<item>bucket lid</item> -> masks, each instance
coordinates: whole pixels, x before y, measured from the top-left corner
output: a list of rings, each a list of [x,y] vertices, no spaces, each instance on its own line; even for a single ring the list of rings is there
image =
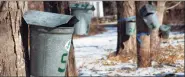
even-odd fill
[[[94,11],[95,10],[94,6],[86,3],[87,4],[78,3],[74,3],[76,4],[70,4],[70,8],[73,9],[86,10],[93,10]]]
[[[156,13],[156,7],[150,4],[147,4],[145,5],[141,8],[139,12],[140,12],[140,14],[144,17],[154,13]]]
[[[135,22],[136,20],[136,16],[132,16],[125,18],[121,18],[117,21],[120,22],[124,21],[129,22]]]
[[[160,28],[161,31],[170,31],[171,27],[171,25],[161,25]]]
[[[136,20],[136,16],[132,16],[130,17],[129,17],[125,20],[128,22],[135,22]]]
[[[78,19],[74,16],[61,14],[46,12],[37,11],[33,10],[28,10],[30,11],[25,12],[23,16],[23,17],[27,24],[32,25],[38,26],[49,27],[59,27],[57,26],[64,27],[73,27],[75,23],[76,24],[78,21]],[[69,24],[66,26],[67,25],[63,26],[61,25],[65,25],[63,24]]]

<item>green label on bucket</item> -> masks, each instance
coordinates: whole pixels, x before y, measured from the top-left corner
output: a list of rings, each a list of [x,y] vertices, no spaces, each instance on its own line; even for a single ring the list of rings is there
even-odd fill
[[[66,60],[65,62],[64,57],[68,55],[69,54],[65,53],[62,55],[61,63],[65,65],[66,64]],[[60,72],[64,72],[66,68],[64,67],[65,68],[60,68],[59,66],[58,71]]]
[[[134,31],[134,29],[130,28],[129,30],[129,34],[130,32],[132,34]]]
[[[61,64],[64,65],[64,68],[59,67],[58,70],[58,72],[62,72],[61,73],[65,72],[66,66],[66,60],[63,58],[68,56],[69,49],[70,51],[71,40],[68,40],[65,45],[64,47],[65,49],[65,53],[62,55],[61,60]]]
[[[135,34],[135,33],[136,29],[135,31],[136,25],[135,27],[135,22],[128,22],[126,25],[126,34],[130,36],[131,35]]]
[[[71,40],[68,40],[65,45],[65,49],[69,52],[70,48]]]

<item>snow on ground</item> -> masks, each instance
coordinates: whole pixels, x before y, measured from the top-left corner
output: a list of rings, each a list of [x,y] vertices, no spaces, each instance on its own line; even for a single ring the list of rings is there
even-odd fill
[[[169,39],[168,43],[162,43],[161,46],[164,47],[169,45],[176,46],[176,45],[184,45],[184,32],[170,32]],[[181,38],[181,39],[175,39],[175,38]],[[175,39],[175,40],[174,40]]]
[[[159,68],[147,67],[149,68],[141,68],[137,69],[136,67],[137,65],[131,62],[125,63],[115,63],[112,65],[105,65],[102,63],[106,60],[106,56],[111,52],[113,52],[116,50],[117,40],[117,28],[115,27],[108,27],[104,28],[107,30],[106,32],[92,36],[84,37],[76,39],[73,40],[75,49],[75,54],[76,64],[79,74],[79,76],[155,76],[159,74],[168,73],[172,73],[176,70],[177,66],[181,66],[184,67],[184,60],[180,61],[178,61],[177,60],[176,66],[174,66],[172,66],[164,65]],[[174,41],[170,41],[170,42],[166,44],[165,43],[161,46],[166,46],[170,44],[174,45],[183,44],[184,44],[184,38],[182,38],[182,39]],[[174,32],[170,33],[170,38],[176,37],[177,36],[179,37],[184,36],[184,33],[183,33]],[[111,62],[109,61],[107,60],[107,62]],[[185,73],[181,73],[179,74],[183,74]]]

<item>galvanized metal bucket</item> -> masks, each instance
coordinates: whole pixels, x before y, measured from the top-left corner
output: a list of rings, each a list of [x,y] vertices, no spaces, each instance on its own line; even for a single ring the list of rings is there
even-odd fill
[[[76,16],[79,20],[80,21],[76,24],[75,25],[75,29],[74,33],[78,35],[88,35],[90,23],[91,21],[92,15],[94,8],[94,6],[87,4],[71,4],[70,7],[72,11],[72,15]]]
[[[160,26],[160,29],[159,29],[161,33],[162,38],[167,39],[169,38],[169,34],[171,29],[171,25],[164,25]]]
[[[136,22],[134,21],[129,21],[131,22],[126,22],[126,34],[129,35],[134,35],[136,31]]]
[[[145,17],[144,16],[144,20],[147,25],[150,29],[155,29],[160,27],[160,24],[157,16],[156,13],[153,13],[149,15]]]
[[[140,9],[140,13],[148,27],[151,29],[155,29],[160,27],[160,24],[156,13],[156,9],[153,5],[147,4],[145,5]]]
[[[31,55],[30,53],[31,59],[31,75],[34,76],[65,76],[66,65],[68,58],[69,51],[71,42],[72,35],[74,30],[73,25],[78,21],[75,17],[68,15],[57,14],[53,13],[36,11],[30,10],[32,11],[28,11],[24,14],[24,18],[28,25],[29,23],[30,27],[30,49]]]

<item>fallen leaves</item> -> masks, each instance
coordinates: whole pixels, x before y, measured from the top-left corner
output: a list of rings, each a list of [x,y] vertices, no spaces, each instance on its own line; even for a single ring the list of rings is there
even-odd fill
[[[109,60],[102,60],[101,62],[103,65],[110,66],[111,66],[118,64]]]
[[[177,73],[180,72],[184,72],[184,68],[180,67],[176,67],[178,68],[174,71]]]
[[[115,55],[115,53],[111,53],[107,56],[108,60],[118,62],[127,62],[131,60],[132,59],[133,59],[132,55],[126,55],[128,56],[124,55]]]
[[[160,53],[157,54],[156,56],[157,56],[155,60],[157,62],[160,64],[171,64],[169,65],[176,64],[174,63],[178,60],[184,60],[184,49],[183,45],[179,45],[175,46],[169,45],[169,46],[162,48],[161,49]]]

